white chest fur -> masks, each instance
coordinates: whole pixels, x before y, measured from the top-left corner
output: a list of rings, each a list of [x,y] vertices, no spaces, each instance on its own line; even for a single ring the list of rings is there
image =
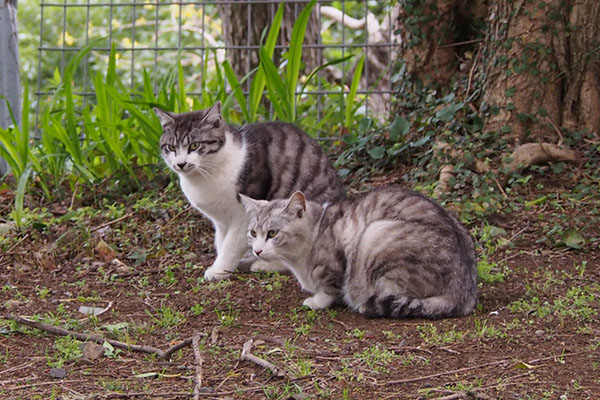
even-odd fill
[[[191,172],[184,174],[179,174],[181,188],[190,203],[209,218],[216,224],[224,227],[230,225],[233,221],[246,220],[246,215],[241,205],[237,199],[238,189],[237,185],[239,176],[245,160],[245,146],[240,143],[235,143],[228,133],[225,145],[219,152],[204,161],[206,165],[205,169],[208,173],[199,173]]]

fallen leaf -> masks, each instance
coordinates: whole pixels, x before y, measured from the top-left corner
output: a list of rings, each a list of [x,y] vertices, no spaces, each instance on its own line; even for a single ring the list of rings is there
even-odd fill
[[[109,310],[112,306],[112,302],[108,302],[110,303],[104,308],[92,306],[80,306],[78,310],[81,313],[87,315],[92,315],[97,316],[102,314]]]

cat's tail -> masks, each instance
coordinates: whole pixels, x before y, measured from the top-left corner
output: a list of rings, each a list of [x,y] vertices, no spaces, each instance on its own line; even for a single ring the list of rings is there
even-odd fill
[[[456,300],[445,296],[436,296],[427,298],[419,299],[410,298],[406,296],[399,296],[389,295],[381,296],[373,295],[363,304],[358,308],[358,312],[368,317],[379,317],[398,318],[417,317],[435,319],[450,317],[463,316],[469,314],[474,308],[476,302],[467,300],[458,304]]]

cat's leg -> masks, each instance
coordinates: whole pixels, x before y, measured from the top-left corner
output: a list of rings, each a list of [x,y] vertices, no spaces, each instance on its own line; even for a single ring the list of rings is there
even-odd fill
[[[217,280],[229,278],[237,267],[247,248],[246,231],[246,226],[234,226],[227,228],[217,225],[215,227],[215,242],[217,254],[214,263],[205,272],[204,276],[206,280]]]
[[[312,296],[304,300],[303,305],[307,306],[313,310],[322,309],[327,308],[335,303],[338,297],[328,294],[323,291],[319,291]]]

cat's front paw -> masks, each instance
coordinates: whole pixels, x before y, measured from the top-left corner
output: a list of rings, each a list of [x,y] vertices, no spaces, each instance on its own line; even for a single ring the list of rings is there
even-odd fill
[[[250,271],[255,272],[287,272],[287,268],[278,263],[274,262],[268,262],[264,260],[257,260],[250,266]]]
[[[232,276],[232,271],[228,271],[222,268],[216,267],[213,265],[205,271],[204,275],[204,279],[208,281],[214,281],[219,280],[226,279]]]

